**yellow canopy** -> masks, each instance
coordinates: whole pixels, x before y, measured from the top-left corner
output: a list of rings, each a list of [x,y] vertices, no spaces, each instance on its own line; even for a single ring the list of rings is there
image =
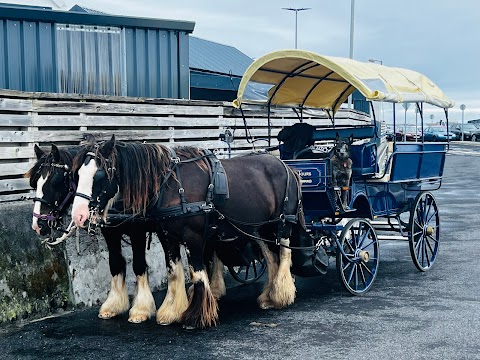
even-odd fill
[[[267,54],[254,61],[244,74],[239,86],[234,106],[238,107],[242,104],[264,104],[292,106],[302,106],[336,111],[352,92],[356,89],[364,95],[369,101],[403,102],[423,102],[444,108],[454,107],[454,102],[448,99],[438,87],[429,79],[420,73],[406,69],[389,67],[373,63],[366,63],[344,58],[319,55],[308,51],[290,50],[283,50]],[[262,99],[257,96],[259,87],[269,94]]]

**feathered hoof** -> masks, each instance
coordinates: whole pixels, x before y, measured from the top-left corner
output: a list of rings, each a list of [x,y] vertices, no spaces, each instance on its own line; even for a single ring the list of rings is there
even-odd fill
[[[119,314],[117,312],[105,311],[100,311],[98,315],[99,318],[102,319],[107,320],[115,317]]]
[[[138,309],[132,308],[129,313],[129,316],[128,321],[131,323],[141,323],[146,321],[152,317],[155,313],[155,307],[149,309],[148,308]]]
[[[268,294],[264,293],[263,293],[257,298],[257,302],[260,308],[264,310],[266,310],[274,308],[274,304],[273,303],[268,296]]]
[[[180,320],[180,315],[177,314],[171,311],[166,311],[161,308],[157,311],[156,318],[156,320],[157,324],[166,326],[177,322]]]
[[[272,285],[269,295],[274,307],[277,309],[281,309],[294,303],[296,290],[294,282],[290,274],[289,274],[281,278],[275,279]]]

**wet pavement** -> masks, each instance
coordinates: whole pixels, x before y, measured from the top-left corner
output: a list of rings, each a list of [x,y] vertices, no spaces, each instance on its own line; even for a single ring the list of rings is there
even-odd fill
[[[282,310],[259,310],[255,299],[261,291],[262,283],[246,286],[238,285],[228,276],[228,293],[220,302],[220,326],[205,330],[185,330],[178,326],[158,326],[153,319],[144,324],[129,324],[126,315],[108,321],[97,319],[98,308],[85,309],[17,327],[4,328],[0,336],[0,359],[212,359],[318,359],[480,359],[480,265],[480,239],[478,235],[480,213],[480,144],[454,144],[447,157],[443,187],[434,193],[439,204],[441,220],[441,243],[438,257],[432,269],[425,273],[418,272],[410,259],[408,242],[381,242],[379,271],[372,290],[362,297],[352,297],[342,288],[332,260],[328,274],[317,278],[297,278],[297,297],[294,305]],[[165,292],[155,294],[157,305],[161,303]]]

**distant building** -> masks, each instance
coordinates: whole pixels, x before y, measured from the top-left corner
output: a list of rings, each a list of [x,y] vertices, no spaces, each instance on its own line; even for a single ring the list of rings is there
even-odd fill
[[[190,93],[192,99],[231,101],[235,99],[238,87],[243,74],[254,60],[234,47],[190,36]]]

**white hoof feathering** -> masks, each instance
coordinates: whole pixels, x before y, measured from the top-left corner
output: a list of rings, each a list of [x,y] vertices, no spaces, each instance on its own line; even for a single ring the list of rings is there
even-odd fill
[[[226,288],[224,280],[224,265],[214,252],[213,260],[213,264],[211,272],[210,288],[213,295],[217,301],[226,294]]]
[[[120,274],[113,277],[111,281],[111,287],[110,291],[106,300],[102,305],[99,311],[98,317],[102,319],[109,319],[127,311],[129,307],[129,301],[124,276]]]
[[[294,303],[296,289],[290,269],[292,264],[291,257],[291,249],[281,246],[280,249],[280,263],[277,274],[273,280],[271,289],[270,290],[270,296],[275,308],[279,309]],[[280,244],[287,246],[289,245],[289,239],[281,239]]]
[[[175,264],[171,264],[171,269],[168,275],[168,284],[167,293],[163,302],[156,314],[156,320],[158,324],[167,325],[178,321],[187,308],[188,306],[188,301],[185,288],[185,276],[182,262],[179,259]]]
[[[133,305],[129,313],[129,317],[128,321],[132,323],[140,323],[145,321],[152,317],[155,313],[156,308],[154,299],[150,289],[148,280],[148,276],[145,272],[145,274],[137,276],[137,280],[135,296]]]

